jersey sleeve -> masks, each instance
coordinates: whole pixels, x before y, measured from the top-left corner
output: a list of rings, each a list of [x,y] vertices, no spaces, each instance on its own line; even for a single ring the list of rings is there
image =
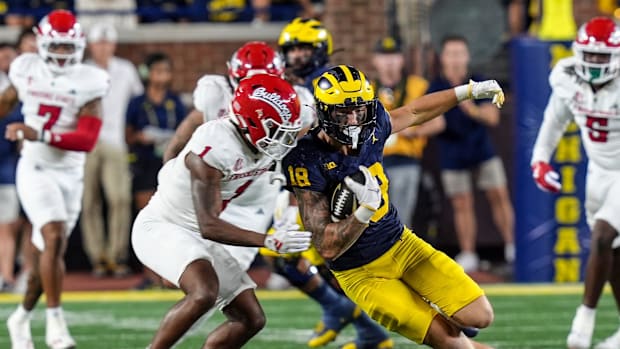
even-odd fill
[[[560,97],[554,90],[551,95],[545,110],[542,124],[535,142],[532,155],[531,164],[540,161],[549,162],[556,147],[566,128],[572,119],[572,115],[566,103],[565,99]]]
[[[570,57],[559,61],[554,67],[549,77],[549,83],[554,93],[558,98],[565,99],[571,98],[576,90],[580,88],[577,82],[577,77],[574,71],[574,58]]]
[[[204,121],[208,121],[218,119],[219,108],[218,108],[227,97],[221,87],[216,80],[219,76],[211,75],[206,75],[199,80],[193,94],[194,105],[195,109],[203,113]]]
[[[312,125],[316,119],[316,115],[314,105],[314,98],[311,92],[305,87],[296,85],[294,87],[297,93],[301,108],[300,115],[302,122],[302,127],[308,127]]]
[[[311,154],[315,153],[301,144],[292,150],[282,161],[282,170],[284,175],[287,179],[287,189],[300,189],[321,192],[325,192],[328,184],[327,180],[323,174],[320,167],[321,160]]]
[[[78,104],[81,106],[95,99],[104,97],[108,92],[110,85],[110,78],[108,72],[93,66],[85,66],[85,75],[84,86],[79,90]]]
[[[39,59],[37,55],[32,53],[24,53],[13,60],[9,68],[9,78],[11,82],[16,88],[20,94],[25,88],[27,84],[28,80],[28,74],[32,71],[31,67],[32,68],[36,62],[37,59]]]
[[[229,172],[234,165],[230,159],[234,159],[229,155],[230,150],[227,145],[230,140],[224,139],[223,135],[227,134],[220,131],[218,133],[218,128],[213,124],[203,124],[194,132],[187,145],[188,149],[195,154],[202,158],[205,163],[225,174]]]

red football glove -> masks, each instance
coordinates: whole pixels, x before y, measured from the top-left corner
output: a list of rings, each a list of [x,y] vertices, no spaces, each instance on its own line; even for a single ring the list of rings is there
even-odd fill
[[[545,162],[540,161],[532,164],[532,175],[538,188],[544,191],[549,192],[555,193],[559,192],[561,188],[561,184],[559,180],[559,175],[549,164]]]

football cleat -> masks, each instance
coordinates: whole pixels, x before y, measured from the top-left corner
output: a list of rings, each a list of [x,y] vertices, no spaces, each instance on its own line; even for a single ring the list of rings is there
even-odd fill
[[[23,318],[19,319],[17,315],[14,312],[7,320],[6,322],[11,342],[11,349],[34,349],[30,326],[30,317]]]
[[[46,327],[46,342],[47,346],[51,349],[72,349],[76,347],[76,342],[71,336],[68,329],[67,325],[61,313],[55,316],[47,316]]]
[[[392,349],[394,346],[394,341],[390,338],[386,338],[377,343],[362,343],[357,340],[350,342],[346,343],[338,348],[342,349]]]
[[[568,349],[590,349],[592,337],[595,323],[595,314],[593,310],[589,313],[584,311],[585,307],[581,305],[577,310],[577,311],[572,323],[571,330],[567,338],[567,345]]]
[[[620,348],[620,329],[619,329],[611,336],[607,338],[602,342],[598,344],[593,348],[595,349],[616,349]]]
[[[321,321],[317,325],[314,330],[314,332],[307,344],[311,348],[323,346],[335,340],[341,330],[362,314],[361,308],[353,304],[353,307],[346,312],[349,315],[341,316],[333,314],[324,313]]]
[[[46,342],[47,346],[51,349],[75,349],[76,345],[75,341],[68,333],[50,338],[46,335]]]

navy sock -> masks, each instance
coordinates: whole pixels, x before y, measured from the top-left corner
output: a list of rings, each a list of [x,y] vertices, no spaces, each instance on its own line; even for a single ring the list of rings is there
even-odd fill
[[[326,282],[322,281],[320,286],[314,290],[308,293],[308,295],[319,303],[325,311],[332,309],[341,305],[344,297],[339,294],[332,288],[326,284]]]

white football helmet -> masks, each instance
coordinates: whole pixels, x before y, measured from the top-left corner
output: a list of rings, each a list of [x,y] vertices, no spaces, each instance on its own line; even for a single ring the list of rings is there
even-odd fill
[[[34,30],[39,54],[54,73],[63,73],[75,65],[81,62],[82,60],[86,43],[85,35],[80,25],[76,20],[75,16],[71,12],[64,10],[54,10],[42,19],[38,25]]]
[[[577,36],[572,46],[577,63],[575,70],[577,74],[583,79],[593,84],[602,84],[616,77],[620,72],[620,29],[611,19],[604,17],[595,17],[580,27]],[[592,56],[597,59],[594,62]]]

